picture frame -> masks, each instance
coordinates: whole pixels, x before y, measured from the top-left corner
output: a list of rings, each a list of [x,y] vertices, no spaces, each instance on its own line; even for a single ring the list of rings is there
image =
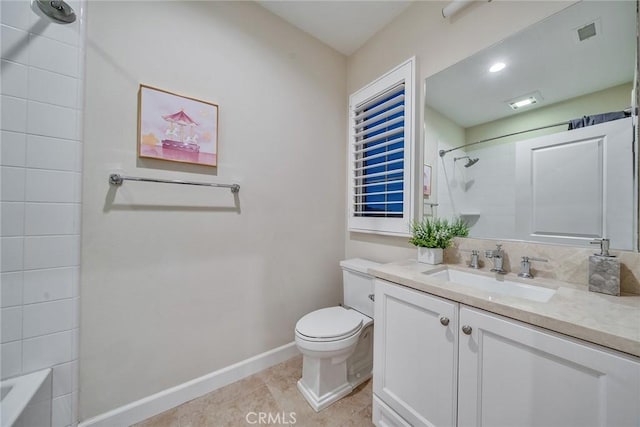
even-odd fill
[[[430,165],[423,165],[423,195],[426,196],[430,196],[431,194],[431,176],[432,170]]]
[[[138,157],[213,167],[218,166],[218,122],[219,106],[213,103],[194,98],[181,95],[140,83],[138,97]]]

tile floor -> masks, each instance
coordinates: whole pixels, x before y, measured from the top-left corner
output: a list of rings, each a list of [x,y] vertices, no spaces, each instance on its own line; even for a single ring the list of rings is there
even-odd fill
[[[371,379],[361,385],[349,395],[317,414],[297,390],[296,382],[302,375],[302,356],[297,356],[287,361],[153,417],[133,427],[198,427],[283,425],[309,427],[319,426],[334,427],[371,427],[372,383]],[[267,424],[258,422],[253,413],[246,418],[250,412],[260,412],[271,413],[273,417],[280,416],[280,422]],[[295,413],[295,424],[290,413]]]

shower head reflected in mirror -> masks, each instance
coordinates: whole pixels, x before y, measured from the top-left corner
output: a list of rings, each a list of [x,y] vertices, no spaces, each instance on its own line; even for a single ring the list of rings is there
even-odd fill
[[[468,159],[467,163],[463,166],[466,168],[468,168],[472,166],[478,162],[479,160],[479,158],[472,159],[468,156],[461,156],[463,157],[458,157],[454,158],[454,163],[459,160],[464,159]]]

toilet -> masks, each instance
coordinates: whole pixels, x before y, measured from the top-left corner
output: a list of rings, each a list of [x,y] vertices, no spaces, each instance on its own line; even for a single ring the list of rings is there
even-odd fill
[[[378,263],[362,259],[352,259],[339,262],[343,271],[343,284],[344,306],[330,307],[317,310],[307,314],[298,321],[295,328],[295,341],[298,348],[303,355],[303,376],[297,383],[297,387],[315,411],[320,411],[348,394],[360,384],[371,377],[373,365],[373,340],[374,278],[367,274],[367,269],[379,266]]]

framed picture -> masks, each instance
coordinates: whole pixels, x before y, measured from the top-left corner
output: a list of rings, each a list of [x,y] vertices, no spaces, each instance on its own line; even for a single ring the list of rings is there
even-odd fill
[[[432,195],[431,194],[431,166],[427,165],[423,165],[423,195],[428,196]]]
[[[138,153],[139,157],[217,167],[218,117],[218,105],[208,102],[180,95],[141,84],[139,91],[138,126]]]

